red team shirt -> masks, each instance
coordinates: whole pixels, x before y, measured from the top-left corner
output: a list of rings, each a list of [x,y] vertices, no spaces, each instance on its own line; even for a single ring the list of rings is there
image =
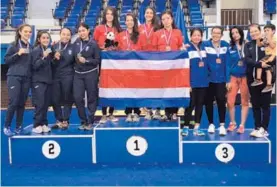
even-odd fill
[[[172,32],[168,31],[165,29],[160,29],[154,33],[153,40],[153,45],[156,50],[161,51],[166,51],[166,46],[169,45],[171,49],[171,51],[175,51],[180,50],[183,44],[183,39],[181,31],[178,29],[172,29]],[[170,35],[171,32],[171,37]]]
[[[144,24],[143,24],[139,26],[139,31],[140,35],[139,38],[141,45],[141,49],[144,51],[151,51],[155,50],[153,43],[154,31],[154,29],[152,25]]]
[[[139,37],[138,40],[136,44],[133,43],[130,38],[130,34],[129,34],[126,29],[125,31],[120,32],[117,36],[117,41],[119,42],[118,46],[118,50],[124,51],[127,50],[140,51],[142,47],[141,46],[141,41]]]
[[[105,25],[101,24],[103,25],[98,25],[95,29],[93,37],[94,39],[98,44],[99,48],[104,49],[106,37],[106,34],[109,32],[113,32],[115,35],[115,40],[116,40],[118,33],[115,27],[110,27],[106,25]]]

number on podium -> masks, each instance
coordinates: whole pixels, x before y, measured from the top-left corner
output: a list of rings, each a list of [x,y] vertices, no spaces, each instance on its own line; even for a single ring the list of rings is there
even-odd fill
[[[48,141],[47,141],[43,144],[42,148],[42,152],[45,157],[49,159],[54,159],[58,157],[60,153],[61,149],[60,150],[60,146],[56,141],[50,140]]]
[[[140,136],[132,136],[127,140],[126,145],[127,150],[131,155],[136,156],[142,156],[146,152],[148,147],[148,143],[147,143],[146,139]]]
[[[220,161],[226,163],[230,162],[234,157],[235,155],[235,151],[232,145],[224,143],[221,143],[223,144],[219,144],[216,148],[215,153],[216,158]]]

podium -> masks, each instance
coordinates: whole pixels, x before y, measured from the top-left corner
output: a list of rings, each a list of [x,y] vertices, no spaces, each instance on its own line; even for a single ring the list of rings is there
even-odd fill
[[[142,118],[136,123],[131,123],[125,122],[125,118],[120,118],[117,123],[108,122],[104,124],[95,124],[94,130],[88,131],[78,130],[78,125],[70,124],[69,130],[62,130],[58,129],[46,134],[39,135],[33,134],[31,125],[25,128],[23,133],[9,138],[9,156],[10,164],[36,165],[49,164],[61,165],[82,164],[151,164],[167,163],[169,164],[196,163],[271,163],[271,141],[267,138],[253,138],[249,136],[250,129],[247,129],[244,134],[239,134],[232,132],[223,137],[218,134],[217,130],[215,134],[207,134],[203,137],[194,136],[191,131],[187,137],[181,137],[180,120],[167,122],[162,122],[155,120],[149,121]]]

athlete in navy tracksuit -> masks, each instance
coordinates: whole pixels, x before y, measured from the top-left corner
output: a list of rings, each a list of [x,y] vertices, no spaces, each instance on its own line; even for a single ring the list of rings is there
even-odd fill
[[[208,131],[210,133],[215,133],[215,127],[213,123],[213,102],[215,97],[217,103],[220,123],[219,134],[222,135],[226,135],[226,130],[224,126],[225,124],[226,102],[226,83],[229,82],[228,77],[226,74],[230,59],[229,54],[229,44],[221,39],[223,32],[222,28],[218,27],[214,27],[212,30],[212,39],[208,41],[204,42],[205,48],[207,55],[208,66],[209,72],[209,81],[210,81],[206,96],[206,111],[210,125]]]
[[[201,29],[197,28],[193,28],[191,32],[191,42],[189,43],[190,47],[187,48],[188,55],[190,60],[190,77],[191,95],[191,99],[190,106],[186,108],[185,113],[185,126],[182,131],[182,135],[187,136],[188,134],[188,127],[191,116],[192,110],[195,109],[195,121],[194,130],[193,134],[199,136],[206,135],[203,131],[199,129],[200,125],[205,96],[208,85],[209,87],[208,72],[208,68],[206,52],[203,44],[202,43],[202,37],[203,33]]]
[[[73,46],[70,42],[71,36],[71,31],[64,27],[61,31],[61,40],[53,46],[55,53],[54,58],[52,63],[53,73],[52,97],[52,102],[56,120],[56,124],[53,128],[67,128],[69,124],[69,119],[71,112],[73,101],[73,84],[74,68],[73,68],[75,60],[73,52]],[[62,111],[62,105],[65,106]]]
[[[50,36],[48,32],[44,31],[40,31],[37,35],[36,46],[32,52],[32,96],[33,104],[35,108],[34,117],[34,126],[32,131],[35,133],[47,133],[51,130],[48,126],[47,113],[51,98],[52,71],[52,65],[53,54],[52,49],[48,47],[50,42]]]
[[[15,111],[16,113],[16,128],[15,133],[17,134],[21,132],[23,123],[23,119],[25,103],[27,99],[30,86],[31,70],[31,57],[30,53],[31,47],[28,42],[29,37],[30,38],[32,31],[30,25],[24,24],[17,29],[16,34],[15,40],[8,49],[4,59],[5,62],[9,67],[7,75],[7,81],[9,101],[5,122],[4,133],[9,136],[13,135],[10,129],[11,124]]]
[[[98,94],[98,68],[100,61],[100,50],[96,42],[89,38],[89,28],[85,23],[81,23],[78,29],[78,33],[80,38],[78,38],[74,44],[75,66],[74,65],[75,71],[73,85],[73,92],[75,103],[77,107],[79,116],[81,120],[81,126],[78,128],[81,130],[91,130],[93,126],[94,120],[94,116],[97,108]],[[87,93],[87,104],[89,115],[87,119],[85,108],[85,104],[84,100],[85,94],[85,90]]]

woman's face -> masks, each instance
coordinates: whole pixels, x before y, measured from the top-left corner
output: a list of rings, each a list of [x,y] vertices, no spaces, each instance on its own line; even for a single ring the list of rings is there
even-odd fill
[[[132,16],[127,16],[126,19],[125,23],[127,28],[132,29],[134,26],[134,20]]]
[[[256,40],[260,38],[261,38],[261,32],[258,28],[257,26],[251,26],[250,29],[250,35],[252,39],[252,40]]]
[[[146,8],[145,16],[146,22],[152,22],[152,21],[154,17],[154,13],[152,9],[148,8],[147,10]]]
[[[85,38],[86,40],[89,36],[89,29],[86,28],[82,26],[80,28],[79,26],[78,33],[79,37],[84,40]]]
[[[32,34],[32,29],[28,26],[24,26],[21,31],[19,31],[20,36],[22,40],[28,41],[30,38]]]
[[[172,17],[168,14],[163,14],[162,17],[162,23],[166,29],[167,28],[168,28],[172,26],[173,21]]]
[[[47,47],[49,46],[50,42],[50,38],[49,34],[45,33],[43,33],[39,39],[40,42],[42,46]]]
[[[239,41],[241,37],[237,28],[234,28],[234,30],[233,28],[231,32],[233,40],[235,41]]]
[[[106,18],[107,22],[113,22],[114,17],[112,11],[111,10],[107,10],[106,14]]]
[[[67,29],[63,29],[60,34],[60,36],[61,42],[66,43],[68,43],[70,41],[71,37],[71,32]]]
[[[200,31],[196,30],[196,32],[195,30],[191,36],[191,41],[195,44],[199,44],[202,40],[202,36]]]
[[[217,42],[221,40],[222,34],[221,29],[217,28],[214,28],[212,31],[211,36],[212,34],[212,41]]]

